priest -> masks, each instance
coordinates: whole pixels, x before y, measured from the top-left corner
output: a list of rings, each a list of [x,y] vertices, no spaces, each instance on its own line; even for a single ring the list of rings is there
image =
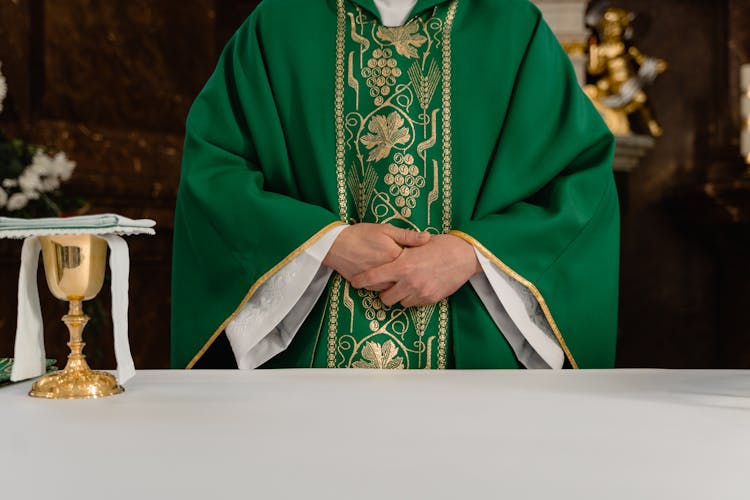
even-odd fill
[[[380,368],[612,368],[615,354],[619,249],[618,201],[611,170],[614,139],[577,83],[571,64],[536,7],[525,0],[265,0],[257,7],[224,49],[216,70],[192,106],[188,119],[175,223],[172,300],[172,364],[179,368],[199,367],[226,346],[239,368],[276,367]]]

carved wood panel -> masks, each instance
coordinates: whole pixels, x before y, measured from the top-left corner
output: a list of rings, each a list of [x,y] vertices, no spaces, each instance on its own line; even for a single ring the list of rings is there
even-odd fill
[[[37,143],[49,145],[64,151],[79,164],[65,191],[91,202],[91,212],[116,212],[132,217],[147,217],[157,220],[157,237],[131,237],[130,338],[137,368],[167,367],[169,362],[169,307],[173,210],[178,186],[185,118],[190,105],[213,70],[220,49],[257,2],[200,0],[163,1],[159,0],[72,0],[64,2],[49,0],[19,0],[15,2],[0,2],[0,59],[11,93],[0,121],[3,132]],[[0,284],[3,290],[0,305],[0,356],[12,355],[20,242],[0,240]],[[40,280],[49,355],[65,360],[65,328],[59,321],[65,305],[53,298]],[[109,368],[114,366],[110,323],[87,326],[87,353],[96,367]],[[108,317],[109,297],[105,289],[98,298]]]

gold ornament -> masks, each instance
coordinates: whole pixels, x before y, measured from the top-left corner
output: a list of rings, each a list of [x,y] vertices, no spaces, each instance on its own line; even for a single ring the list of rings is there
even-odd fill
[[[622,9],[616,8],[608,8],[599,19],[593,22],[592,26],[597,32],[599,36],[592,36],[588,46],[589,61],[587,70],[590,76],[595,77],[595,83],[587,85],[583,88],[602,115],[606,123],[615,134],[626,135],[632,134],[629,116],[638,113],[645,123],[651,135],[657,137],[663,135],[663,129],[654,117],[644,88],[667,70],[667,63],[663,60],[646,56],[629,42],[634,15]]]

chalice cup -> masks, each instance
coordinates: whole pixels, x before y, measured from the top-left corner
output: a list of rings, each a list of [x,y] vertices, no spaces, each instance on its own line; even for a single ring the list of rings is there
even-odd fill
[[[69,330],[70,338],[68,344],[70,352],[66,366],[63,370],[44,375],[34,383],[29,396],[51,399],[83,399],[104,397],[120,393],[124,390],[110,373],[92,371],[82,353],[85,344],[82,339],[82,332],[90,318],[83,313],[83,301],[93,299],[102,288],[106,266],[107,244],[105,240],[93,235],[57,235],[40,237],[46,280],[53,295],[59,299],[69,302],[69,313],[61,318]]]

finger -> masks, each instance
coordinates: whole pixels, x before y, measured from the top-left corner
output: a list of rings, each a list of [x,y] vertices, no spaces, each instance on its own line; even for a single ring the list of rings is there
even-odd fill
[[[357,289],[364,289],[379,292],[390,288],[396,283],[393,281],[386,281],[377,283],[373,283],[366,285],[361,285],[361,278],[358,278],[358,275],[356,275],[349,280],[351,286]]]
[[[351,281],[352,286],[358,289],[368,289],[375,290],[371,287],[377,287],[381,289],[385,289],[387,284],[396,282],[397,280],[395,275],[393,263],[388,263],[383,265],[358,274],[353,277]]]
[[[403,298],[399,303],[404,307],[414,307],[430,305],[428,304],[428,300],[418,294],[412,293]]]
[[[392,306],[397,303],[403,300],[410,295],[411,291],[401,282],[397,282],[394,286],[380,293],[380,298],[383,304],[387,306]]]
[[[386,224],[384,228],[386,234],[394,240],[398,244],[402,246],[407,246],[411,247],[424,245],[430,241],[431,237],[430,233],[414,231],[396,227],[388,224]]]
[[[416,297],[412,295],[409,295],[400,301],[401,305],[406,308],[418,306],[420,305]]]
[[[367,290],[380,292],[388,289],[395,285],[395,282],[386,282],[382,283],[376,284],[366,287]]]
[[[436,304],[440,301],[432,301],[424,298],[413,294],[406,297],[399,302],[404,307],[412,307],[427,306]]]

